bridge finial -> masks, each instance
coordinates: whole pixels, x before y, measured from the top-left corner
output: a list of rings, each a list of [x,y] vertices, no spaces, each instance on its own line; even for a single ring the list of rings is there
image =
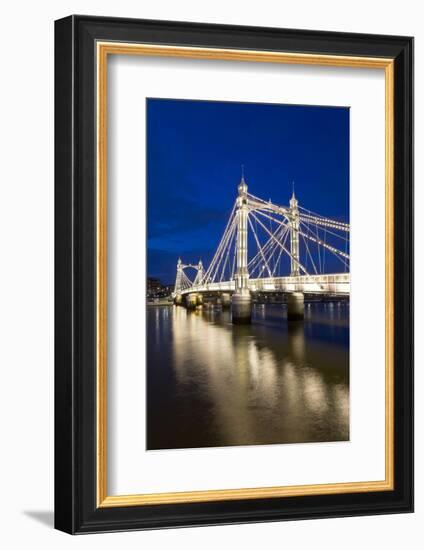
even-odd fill
[[[244,164],[241,164],[241,178],[238,188],[239,195],[243,195],[247,193],[247,190],[248,188],[244,178]]]
[[[298,204],[298,200],[296,199],[295,192],[295,183],[296,182],[292,181],[292,196],[290,200],[290,207],[293,209],[297,209]]]

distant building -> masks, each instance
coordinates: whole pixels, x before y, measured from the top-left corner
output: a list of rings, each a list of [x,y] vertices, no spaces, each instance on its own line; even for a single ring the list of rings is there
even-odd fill
[[[170,284],[172,285],[164,285],[163,288],[167,295],[171,295],[174,290],[174,284]]]
[[[147,298],[150,299],[169,297],[173,290],[173,285],[163,285],[159,278],[147,277]]]

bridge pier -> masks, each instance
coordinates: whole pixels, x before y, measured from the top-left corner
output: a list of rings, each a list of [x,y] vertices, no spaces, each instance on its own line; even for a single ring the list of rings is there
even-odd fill
[[[222,309],[229,309],[231,305],[231,295],[228,293],[221,293],[221,301]]]
[[[195,293],[191,293],[187,295],[186,296],[186,308],[189,310],[193,310],[195,309],[197,305],[197,301],[198,295]]]
[[[237,293],[233,294],[231,299],[232,305],[232,320],[233,324],[251,324],[252,305],[252,301],[251,297],[250,292],[247,293]]]
[[[198,306],[202,306],[203,304],[203,294],[199,293],[197,294],[196,295],[196,305]]]
[[[304,319],[304,294],[300,292],[293,292],[288,295],[287,304],[287,317],[288,321],[295,321]]]
[[[182,295],[180,294],[176,294],[174,300],[174,304],[177,305],[182,305]]]

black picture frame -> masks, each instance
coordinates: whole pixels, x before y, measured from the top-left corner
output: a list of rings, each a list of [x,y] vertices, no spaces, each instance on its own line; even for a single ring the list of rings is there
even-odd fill
[[[207,525],[408,512],[413,511],[413,39],[409,37],[355,34],[301,30],[249,27],[82,16],[74,15],[55,22],[55,528],[72,534],[124,530]],[[344,56],[379,57],[394,59],[394,195],[395,213],[394,236],[394,301],[395,323],[394,346],[394,490],[388,491],[157,505],[98,508],[96,502],[96,206],[96,156],[95,45],[98,40],[290,52]]]

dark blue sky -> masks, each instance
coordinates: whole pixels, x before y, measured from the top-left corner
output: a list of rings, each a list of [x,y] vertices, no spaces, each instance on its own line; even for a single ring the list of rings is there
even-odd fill
[[[251,193],[266,200],[270,198],[275,204],[288,205],[294,180],[299,205],[329,217],[349,222],[349,108],[342,108],[158,99],[147,99],[148,276],[158,277],[165,283],[174,282],[178,255],[186,262],[197,263],[200,256],[207,267],[220,240],[237,193],[242,163],[244,166],[245,178]]]

